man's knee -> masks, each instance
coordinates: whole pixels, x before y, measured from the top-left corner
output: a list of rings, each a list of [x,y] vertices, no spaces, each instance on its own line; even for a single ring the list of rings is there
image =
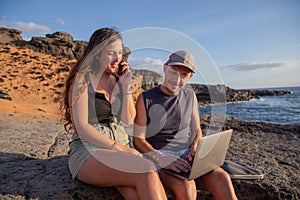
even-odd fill
[[[231,181],[231,179],[228,173],[221,168],[216,168],[216,169],[212,171],[212,173],[214,180],[218,180],[218,182],[225,183],[230,183]]]
[[[176,197],[176,199],[183,199],[177,197],[185,197],[190,199],[194,199],[195,196],[196,198],[196,186],[194,181],[190,181],[182,180],[180,181],[178,181],[173,184],[172,185],[172,190]]]
[[[136,189],[132,187],[117,186],[116,189],[117,187],[117,189],[122,195],[125,199],[136,200],[138,200],[139,199]]]

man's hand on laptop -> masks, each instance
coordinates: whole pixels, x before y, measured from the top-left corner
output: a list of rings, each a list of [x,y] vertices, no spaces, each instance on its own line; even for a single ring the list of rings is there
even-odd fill
[[[187,172],[191,170],[191,166],[188,162],[188,161],[181,158],[177,156],[173,156],[165,155],[159,159],[158,165],[163,168],[172,170],[179,173],[180,172]]]
[[[156,163],[159,167],[167,169],[172,170],[178,173],[183,172],[185,173],[191,171],[191,166],[187,160],[187,157],[183,158],[173,155],[167,155],[157,150],[152,150],[148,155],[149,159]]]

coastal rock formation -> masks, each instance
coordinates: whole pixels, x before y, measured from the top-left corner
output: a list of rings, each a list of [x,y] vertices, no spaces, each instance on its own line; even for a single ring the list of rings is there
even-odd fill
[[[11,43],[15,41],[19,41],[23,40],[22,36],[21,35],[22,31],[14,29],[10,29],[2,27],[0,27],[0,44],[4,44]]]
[[[250,90],[254,95],[259,96],[278,96],[291,94],[291,91],[281,90],[267,90],[261,89],[258,89],[254,90]]]
[[[38,52],[52,55],[58,57],[62,57],[70,59],[75,59],[79,58],[82,54],[87,44],[86,42],[82,41],[74,41],[72,36],[67,33],[62,32],[58,32],[51,34],[47,34],[45,38],[41,37],[32,37],[32,38],[29,42],[21,43],[15,43],[21,46],[25,46]]]
[[[22,38],[20,30],[12,29],[1,27],[0,30],[0,44],[12,44],[17,46],[26,48],[34,50],[34,51],[59,57],[71,59],[75,59],[79,58],[79,56],[83,54],[84,49],[88,43],[84,41],[75,41],[71,35],[67,33],[63,32],[56,32],[52,34],[46,34],[46,37],[32,37],[30,41],[26,41]]]
[[[248,101],[252,99],[259,99],[261,95],[262,96],[274,96],[291,94],[291,91],[281,90],[275,90],[247,89],[234,89],[227,86],[221,84],[215,85],[194,84],[190,84],[191,88],[193,89],[196,94],[199,104],[202,105],[212,104],[219,103],[231,103],[235,102]]]
[[[146,90],[154,87],[162,83],[163,81],[163,76],[155,72],[148,70],[137,70],[133,69],[132,72],[134,77],[139,76],[143,77],[142,78],[142,83],[141,81],[140,85],[143,90]]]

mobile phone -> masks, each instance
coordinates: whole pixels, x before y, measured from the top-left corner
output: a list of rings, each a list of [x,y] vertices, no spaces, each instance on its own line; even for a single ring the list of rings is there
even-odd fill
[[[123,65],[120,64],[118,68],[118,73],[117,71],[118,75],[122,75],[123,73],[122,69],[123,71]],[[122,60],[121,63],[123,62]]]
[[[126,62],[128,63],[128,57],[131,52],[129,48],[128,47],[124,47],[123,52],[122,59],[123,60],[119,63]],[[120,63],[118,68],[117,74],[120,76],[124,73],[123,71],[123,67],[125,67],[121,64]]]

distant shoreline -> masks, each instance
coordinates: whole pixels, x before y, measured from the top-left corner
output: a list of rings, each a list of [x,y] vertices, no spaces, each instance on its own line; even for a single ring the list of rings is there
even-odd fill
[[[248,101],[244,101],[228,102],[222,106],[218,107],[218,105],[211,104],[206,106],[199,106],[199,111],[201,114],[220,113],[229,116],[234,116],[249,122],[264,122],[284,125],[295,124],[300,124],[300,118],[299,114],[300,110],[300,87],[289,87],[282,89],[291,91],[290,94],[283,95],[279,95],[261,96],[257,99],[251,99]],[[265,89],[261,91],[268,91]],[[273,91],[278,91],[277,87],[276,90]]]

